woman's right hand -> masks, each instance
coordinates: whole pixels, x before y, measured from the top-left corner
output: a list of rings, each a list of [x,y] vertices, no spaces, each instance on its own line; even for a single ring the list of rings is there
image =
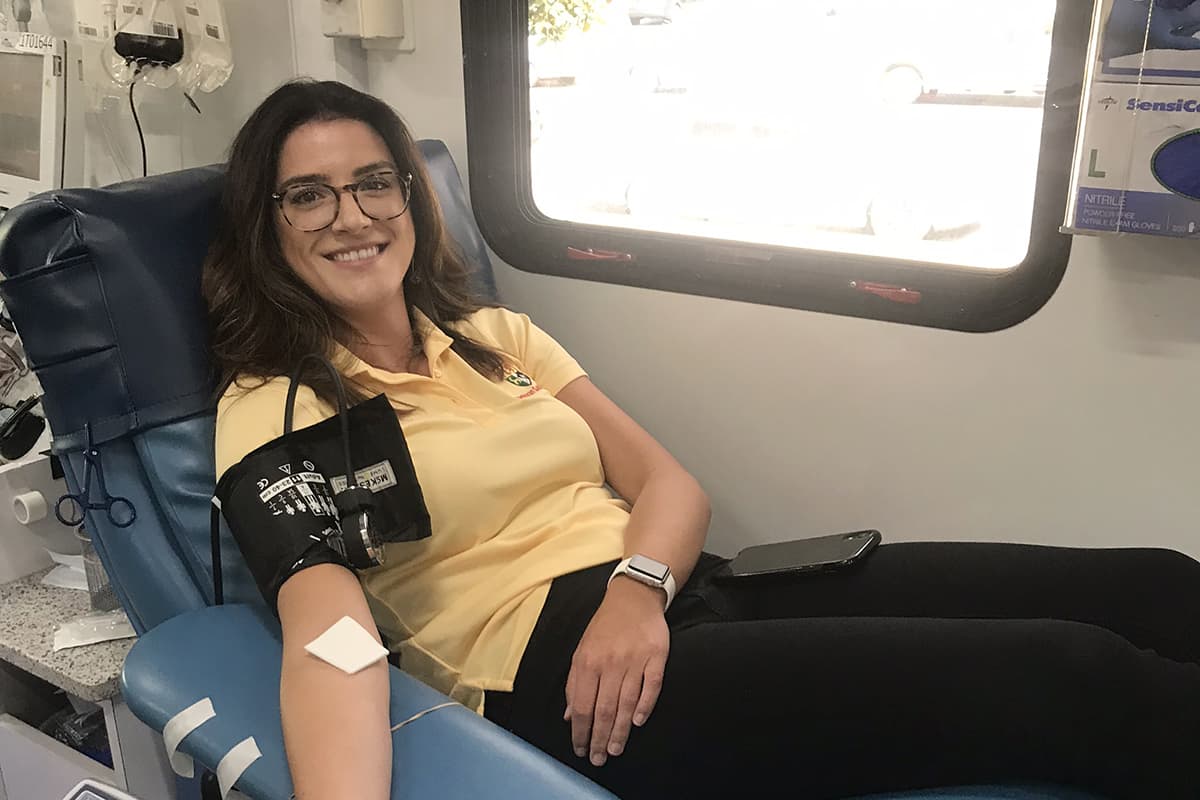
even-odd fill
[[[357,577],[345,567],[323,563],[295,574],[282,585],[277,600],[283,634],[283,659],[280,686],[281,718],[288,760],[297,800],[388,800],[390,795],[392,750],[390,729],[388,664],[384,659],[351,676],[308,653],[304,648],[344,616],[350,616],[378,640],[378,633]]]
[[[603,766],[609,756],[619,756],[624,752],[632,726],[644,725],[658,699],[670,645],[670,633],[664,617],[664,593],[623,577],[612,582],[577,646],[565,688],[566,700],[565,720],[570,722],[573,747],[577,757],[587,757],[595,767]]]

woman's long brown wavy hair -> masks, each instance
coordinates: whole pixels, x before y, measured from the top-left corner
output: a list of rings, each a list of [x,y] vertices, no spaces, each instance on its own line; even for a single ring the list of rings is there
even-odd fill
[[[414,256],[404,282],[410,322],[416,307],[453,340],[452,349],[480,373],[499,380],[504,363],[494,350],[458,332],[452,325],[489,304],[472,294],[470,272],[446,231],[437,197],[412,136],[397,114],[383,101],[338,82],[299,79],[277,88],[251,115],[232,143],[215,235],[203,267],[202,284],[211,330],[211,347],[218,376],[218,395],[242,377],[260,381],[291,373],[307,353],[332,356],[334,343],[353,335],[344,320],[294,273],[283,257],[272,200],[282,147],[289,134],[307,122],[349,119],[366,123],[382,137],[400,172],[413,173],[410,207],[416,238]],[[336,408],[336,388],[321,366],[311,361],[301,378],[323,401]],[[348,380],[345,387],[353,400],[365,399],[366,391]],[[421,332],[413,325],[414,339]]]

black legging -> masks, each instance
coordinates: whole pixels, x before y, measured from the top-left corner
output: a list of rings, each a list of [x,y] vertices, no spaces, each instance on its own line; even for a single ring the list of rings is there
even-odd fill
[[[510,693],[487,692],[486,716],[627,800],[642,798],[843,797],[882,791],[986,782],[1041,782],[1088,788],[1106,797],[1162,800],[1200,797],[1200,564],[1176,552],[1145,549],[1090,550],[995,544],[915,543],[884,545],[853,570],[736,587],[710,580],[724,561],[706,554],[668,613],[672,645],[659,702],[645,727],[633,729],[624,753],[597,769],[572,752],[564,689],[572,655],[604,592],[612,562],[555,579]]]

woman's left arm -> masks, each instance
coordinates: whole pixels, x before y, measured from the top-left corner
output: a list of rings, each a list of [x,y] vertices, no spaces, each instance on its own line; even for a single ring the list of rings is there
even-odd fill
[[[664,617],[665,593],[628,578],[620,577],[612,581],[576,650],[566,688],[567,706],[564,718],[571,721],[573,743],[577,756],[589,756],[595,766],[623,752],[632,725],[644,725],[657,699],[669,650],[669,634]],[[641,554],[668,564],[680,588],[693,570],[706,538],[710,515],[708,498],[695,479],[651,436],[585,377],[580,377],[561,389],[557,396],[588,423],[596,439],[608,483],[633,506],[625,536],[625,555]]]

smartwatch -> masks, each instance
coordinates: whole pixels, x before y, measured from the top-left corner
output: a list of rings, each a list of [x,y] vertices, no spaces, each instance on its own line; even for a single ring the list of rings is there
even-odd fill
[[[620,561],[609,578],[609,583],[619,575],[625,575],[643,584],[663,590],[666,595],[666,602],[664,606],[664,611],[669,607],[674,598],[676,591],[675,580],[668,565],[664,563],[640,554],[636,554]]]

